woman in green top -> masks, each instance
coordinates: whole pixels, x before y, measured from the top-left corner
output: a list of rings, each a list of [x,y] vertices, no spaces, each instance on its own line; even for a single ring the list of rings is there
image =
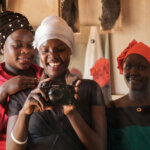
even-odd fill
[[[150,48],[141,42],[137,43],[134,39],[117,59],[118,63],[118,68],[121,74],[123,73],[126,83],[129,89],[129,93],[123,97],[122,97],[115,101],[111,102],[107,105],[108,125],[108,150],[150,150]]]

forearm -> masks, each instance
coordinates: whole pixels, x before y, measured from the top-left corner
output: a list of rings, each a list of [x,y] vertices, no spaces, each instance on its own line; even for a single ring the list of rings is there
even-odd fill
[[[80,140],[85,146],[88,150],[105,150],[106,148],[106,137],[102,137],[104,136],[100,134],[95,130],[89,127],[88,125],[83,119],[79,113],[75,110],[74,110],[67,115],[67,116],[70,121],[71,124],[74,129]]]
[[[4,105],[7,101],[8,93],[7,95],[6,89],[3,84],[2,86],[1,84],[0,89],[0,104]]]
[[[19,141],[25,141],[27,139],[28,135],[28,128],[29,116],[24,114],[20,111],[19,116],[18,114],[18,118],[14,126],[11,130],[7,135],[8,136],[7,138],[6,149],[9,150],[25,150],[26,148],[27,143],[23,144],[18,144],[13,140],[11,136],[11,132],[12,132],[14,137]]]

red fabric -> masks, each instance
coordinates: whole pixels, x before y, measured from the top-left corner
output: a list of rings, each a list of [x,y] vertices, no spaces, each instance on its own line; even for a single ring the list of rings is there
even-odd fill
[[[149,47],[143,43],[141,42],[138,43],[136,40],[132,40],[134,41],[130,42],[128,46],[127,45],[127,49],[126,47],[117,58],[118,65],[118,69],[119,69],[121,75],[123,72],[123,64],[127,56],[131,54],[137,54],[142,55],[150,64],[150,47]]]
[[[94,80],[101,86],[99,87],[103,87],[109,84],[110,76],[110,70],[109,63],[109,59],[101,58],[100,59],[96,61],[95,65],[90,69],[91,75],[92,75]]]
[[[8,108],[6,104],[5,109],[0,103],[0,150],[4,150],[6,149],[5,145],[6,137],[6,131],[8,116]],[[6,64],[4,63],[0,63],[0,85],[1,85],[6,81],[12,78],[14,77],[10,75],[5,72],[2,67]],[[42,68],[35,64],[32,64],[32,68],[35,70],[37,78],[40,78],[41,75],[43,70]],[[9,99],[9,97],[7,100],[8,103]]]

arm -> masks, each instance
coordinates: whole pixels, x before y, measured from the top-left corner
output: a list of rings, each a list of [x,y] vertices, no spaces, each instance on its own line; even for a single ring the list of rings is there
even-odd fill
[[[35,88],[38,83],[38,79],[36,78],[24,76],[15,76],[17,77],[13,77],[13,78],[8,80],[1,85],[0,88],[0,104],[4,105],[6,103],[7,97],[16,93],[24,89],[31,88]]]
[[[103,106],[92,106],[92,114],[93,126],[91,129],[83,119],[79,113],[74,109],[66,114],[66,115],[70,121],[71,124],[78,136],[81,141],[85,146],[88,150],[105,150],[106,148],[107,128],[105,111],[105,107]]]
[[[28,125],[30,117],[34,112],[41,111],[41,112],[45,110],[50,110],[51,108],[50,106],[46,106],[45,102],[46,98],[46,96],[44,92],[39,88],[42,86],[40,86],[42,82],[40,82],[39,86],[35,89],[31,91],[26,100],[21,110],[20,110],[18,115],[13,116],[9,117],[7,129],[7,133],[6,148],[8,150],[25,150],[27,145],[27,143],[21,144],[17,144],[12,138],[11,133],[12,131],[14,138],[21,142],[22,142],[26,140],[28,136]],[[19,103],[15,104],[17,105]],[[48,78],[47,80],[49,80]],[[14,107],[13,109],[15,109]]]
[[[13,134],[16,139],[20,141],[25,141],[26,137],[27,139],[28,133],[28,128],[29,116],[25,114],[21,114],[21,113],[20,111],[19,115],[12,116],[8,119],[7,132],[6,146],[6,150],[14,150],[12,149],[19,150],[25,150],[26,148],[27,143],[26,143],[22,145],[21,145],[14,143],[14,142],[10,136],[10,135],[13,130]]]
[[[94,105],[91,105],[91,111],[92,123],[92,127],[89,127],[80,114],[75,108],[74,106],[64,106],[64,113],[68,118],[71,124],[78,136],[80,140],[85,146],[88,150],[104,150],[106,149],[107,133],[107,127],[106,118],[105,107],[103,104],[104,104],[103,97],[101,90],[97,84],[93,84],[94,86],[95,87],[91,86],[94,90],[92,99],[96,100]],[[78,88],[80,85],[81,81],[77,81],[76,86],[77,87],[75,90],[78,94]],[[101,104],[103,105],[96,105],[97,104]],[[76,100],[78,97],[77,95]]]

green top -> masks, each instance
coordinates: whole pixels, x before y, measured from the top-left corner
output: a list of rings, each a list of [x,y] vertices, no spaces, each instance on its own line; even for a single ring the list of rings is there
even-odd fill
[[[150,106],[145,106],[141,107],[141,109],[143,111],[137,111],[137,107],[115,108],[116,107],[108,108],[107,108],[108,128],[108,150],[150,150]]]
[[[150,150],[150,127],[131,126],[130,126],[129,127],[121,128],[117,129],[111,128],[108,129],[108,150]]]

